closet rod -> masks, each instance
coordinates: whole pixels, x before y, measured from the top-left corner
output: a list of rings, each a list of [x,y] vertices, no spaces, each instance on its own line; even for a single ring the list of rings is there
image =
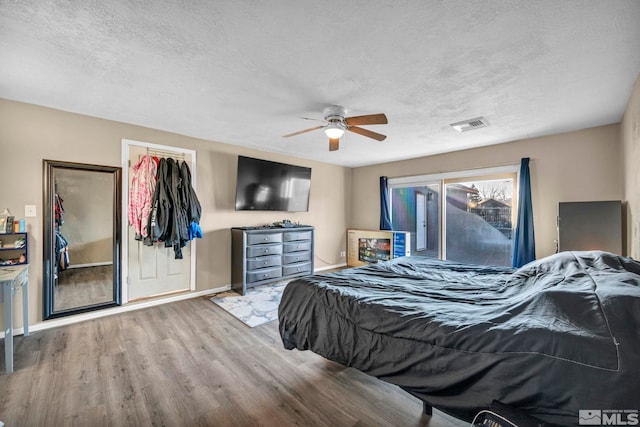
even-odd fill
[[[172,158],[176,160],[183,160],[184,162],[184,153],[167,151],[159,150],[157,149],[147,148],[147,154],[153,156],[167,158]]]

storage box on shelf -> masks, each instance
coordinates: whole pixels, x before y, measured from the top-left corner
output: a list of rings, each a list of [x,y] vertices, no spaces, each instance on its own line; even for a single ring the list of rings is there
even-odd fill
[[[314,228],[310,226],[298,226],[289,228],[271,227],[242,227],[232,228],[232,289],[244,295],[248,288],[290,278],[313,274],[314,268],[313,256]]]
[[[12,265],[20,265],[28,263],[28,240],[26,232],[16,232],[18,233],[4,234],[0,234],[0,267]]]

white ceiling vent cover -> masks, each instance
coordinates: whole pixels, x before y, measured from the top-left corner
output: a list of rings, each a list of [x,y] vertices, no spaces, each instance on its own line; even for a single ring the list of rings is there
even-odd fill
[[[459,132],[465,132],[485,127],[489,126],[488,122],[483,116],[475,118],[450,124],[450,126]]]

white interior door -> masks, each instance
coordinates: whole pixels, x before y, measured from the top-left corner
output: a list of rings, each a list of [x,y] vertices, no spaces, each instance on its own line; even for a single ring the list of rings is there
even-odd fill
[[[128,225],[126,248],[127,255],[126,282],[127,286],[126,301],[152,297],[182,291],[195,290],[194,272],[195,268],[193,249],[194,241],[189,242],[186,247],[182,248],[183,259],[175,259],[175,253],[172,247],[165,248],[162,242],[154,243],[152,247],[144,245],[142,241],[135,240],[133,228]],[[195,169],[193,159],[195,153],[174,148],[142,143],[137,144],[128,144],[129,160],[126,197],[128,201],[128,188],[131,182],[132,173],[132,167],[140,158],[151,150],[150,155],[162,151],[159,157],[172,157],[176,159],[184,159],[190,166],[193,180],[195,176]],[[126,210],[123,217],[127,219]]]
[[[416,223],[416,251],[422,251],[426,250],[427,236],[426,206],[426,199],[425,194],[421,193],[416,193],[416,215],[415,219]]]
[[[182,249],[183,259],[176,260],[173,248],[165,248],[163,243],[157,243],[152,246],[146,246],[140,241],[135,240],[133,231],[130,226],[129,237],[129,251],[128,262],[129,266],[128,295],[129,301],[138,299],[151,297],[174,292],[190,290],[190,244]]]

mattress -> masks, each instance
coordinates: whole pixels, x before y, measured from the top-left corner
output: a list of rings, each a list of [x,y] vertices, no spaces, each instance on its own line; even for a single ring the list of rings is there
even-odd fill
[[[290,282],[285,289],[279,308],[279,329],[285,348],[312,351],[327,358],[399,386],[433,406],[469,422],[479,410],[489,407],[494,399],[520,409],[547,422],[564,425],[578,425],[579,410],[640,410],[640,262],[602,251],[563,252],[531,263],[519,269],[472,265],[419,257],[406,257],[362,267],[306,277]]]

